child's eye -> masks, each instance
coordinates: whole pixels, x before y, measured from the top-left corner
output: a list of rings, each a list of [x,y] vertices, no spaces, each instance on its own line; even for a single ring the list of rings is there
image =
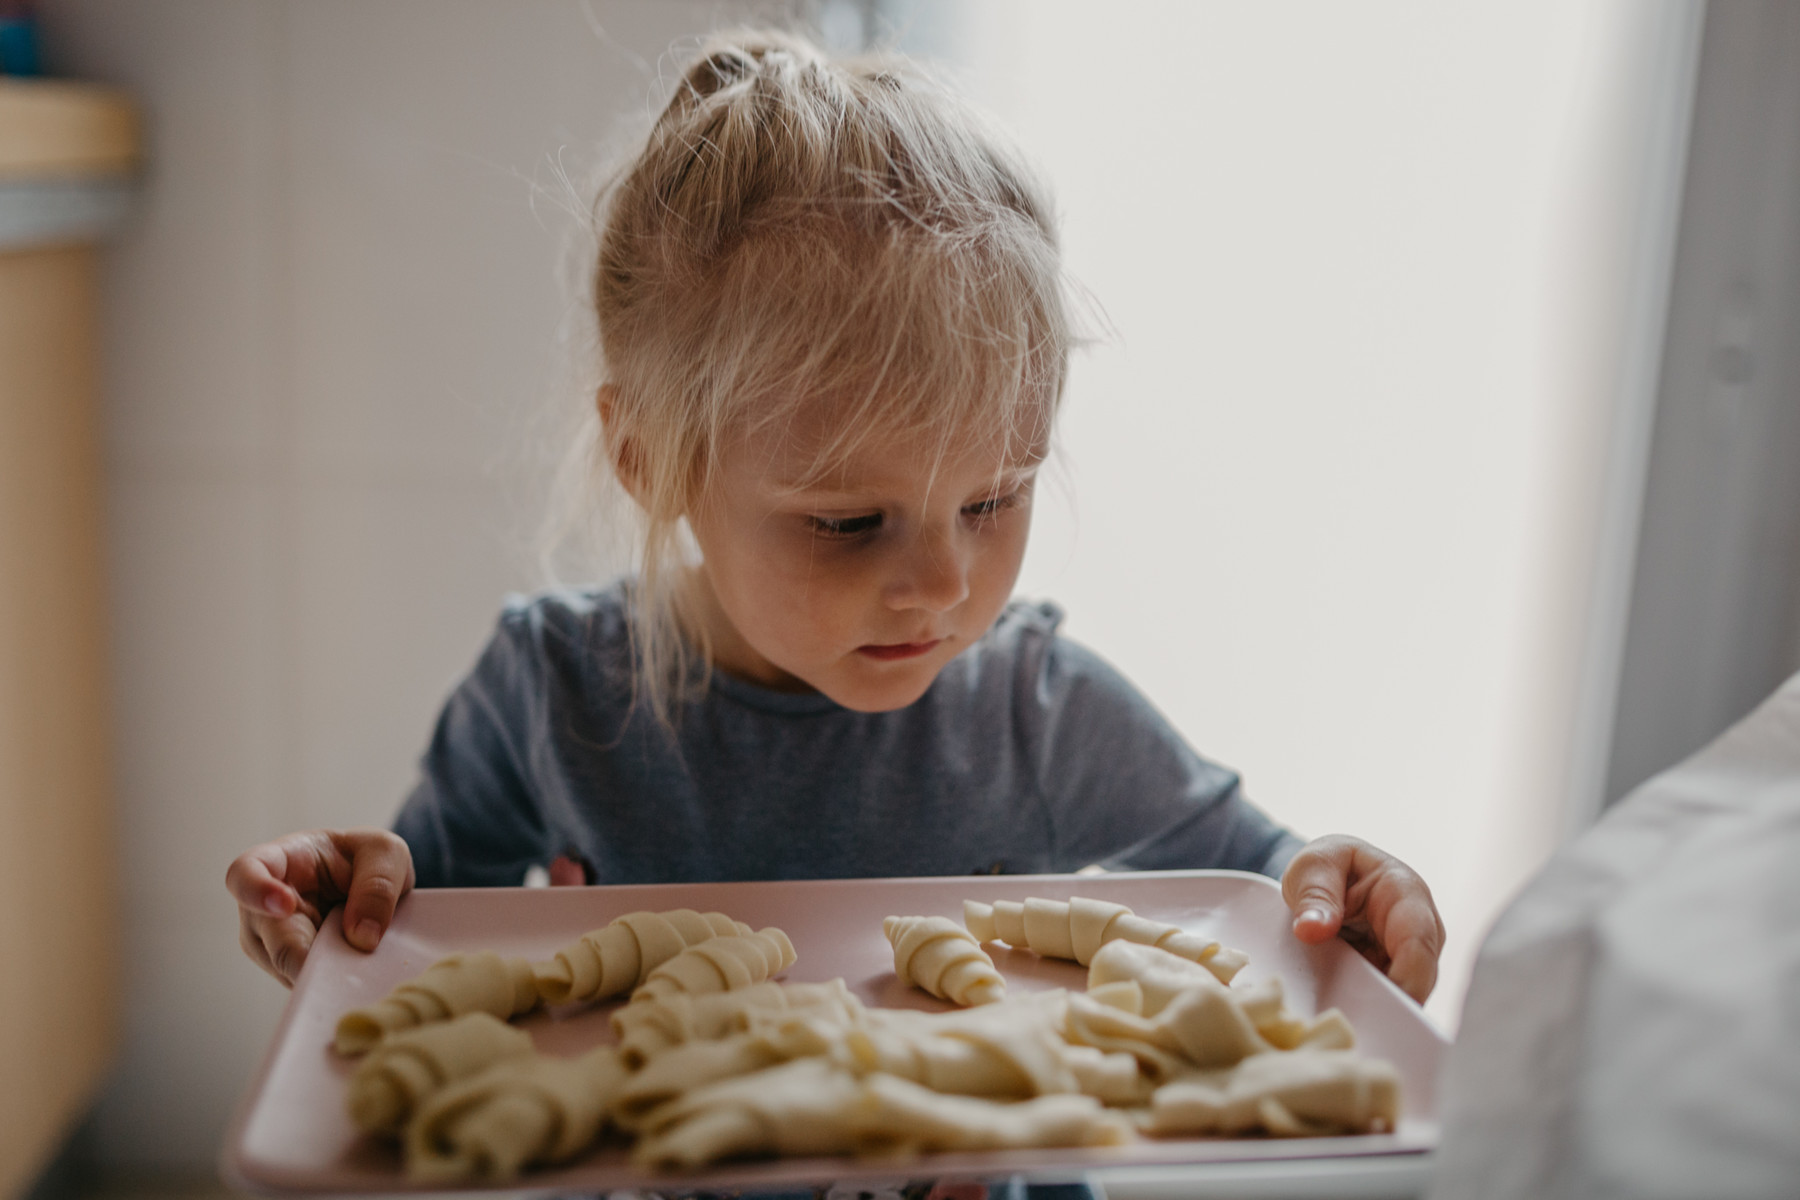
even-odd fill
[[[979,524],[987,522],[1003,511],[1014,507],[1019,503],[1023,489],[1000,496],[992,497],[964,507],[963,514]]]
[[[807,518],[815,534],[829,538],[850,538],[874,532],[881,525],[883,516],[879,513],[840,518],[812,516]]]

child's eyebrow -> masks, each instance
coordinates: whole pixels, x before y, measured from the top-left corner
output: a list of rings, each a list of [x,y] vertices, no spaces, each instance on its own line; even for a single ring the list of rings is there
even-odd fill
[[[880,482],[861,488],[849,487],[831,482],[788,481],[775,479],[769,485],[773,493],[787,499],[802,499],[814,503],[837,501],[867,503],[872,496],[886,494],[894,490]],[[976,490],[994,493],[1002,493],[1025,485],[1038,475],[1040,464],[1032,464],[1006,469],[997,473]]]

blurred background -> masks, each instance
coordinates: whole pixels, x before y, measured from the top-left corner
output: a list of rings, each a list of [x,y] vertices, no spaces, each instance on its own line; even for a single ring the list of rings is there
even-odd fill
[[[1020,588],[1068,608],[1067,631],[1121,665],[1202,752],[1243,771],[1252,798],[1304,836],[1350,831],[1402,855],[1432,883],[1451,934],[1432,1017],[1451,1031],[1482,930],[1547,853],[1634,784],[1697,748],[1794,669],[1800,649],[1800,339],[1800,12],[1777,3],[1629,0],[1244,4],[990,0],[530,0],[13,0],[0,6],[8,68],[100,83],[100,165],[30,148],[41,79],[0,85],[0,472],[0,802],[0,847],[23,917],[86,965],[44,978],[18,941],[0,989],[6,1048],[0,1187],[15,1195],[201,1188],[287,994],[240,955],[224,866],[251,843],[303,827],[386,823],[405,794],[438,706],[484,642],[504,594],[544,583],[531,545],[560,411],[586,400],[585,214],[595,170],[642,132],[667,95],[682,48],[721,23],[804,22],[835,48],[891,43],[934,62],[1014,130],[1059,194],[1069,269],[1105,315],[1105,335],[1075,363],[1054,478]],[[72,689],[74,775],[30,765],[57,688]],[[23,381],[53,379],[74,398],[27,412]],[[14,1014],[55,1011],[56,1038]],[[75,465],[52,471],[36,437]],[[52,349],[63,373],[25,365]]]

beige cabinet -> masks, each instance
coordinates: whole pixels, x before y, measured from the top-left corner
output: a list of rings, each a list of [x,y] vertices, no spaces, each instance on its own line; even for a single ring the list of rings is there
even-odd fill
[[[94,239],[104,230],[128,189],[137,138],[130,108],[111,93],[72,85],[0,80],[0,1197],[26,1188],[93,1097],[115,1049],[119,1020],[116,843],[108,763],[110,750],[106,596],[102,541],[103,485],[98,406],[99,357]]]

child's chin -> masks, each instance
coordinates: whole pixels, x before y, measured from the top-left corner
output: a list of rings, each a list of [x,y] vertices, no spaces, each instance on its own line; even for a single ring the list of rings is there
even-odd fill
[[[923,670],[902,677],[873,680],[833,681],[822,686],[818,682],[813,685],[837,704],[853,711],[872,713],[893,711],[910,706],[923,695],[935,678],[936,670]]]

